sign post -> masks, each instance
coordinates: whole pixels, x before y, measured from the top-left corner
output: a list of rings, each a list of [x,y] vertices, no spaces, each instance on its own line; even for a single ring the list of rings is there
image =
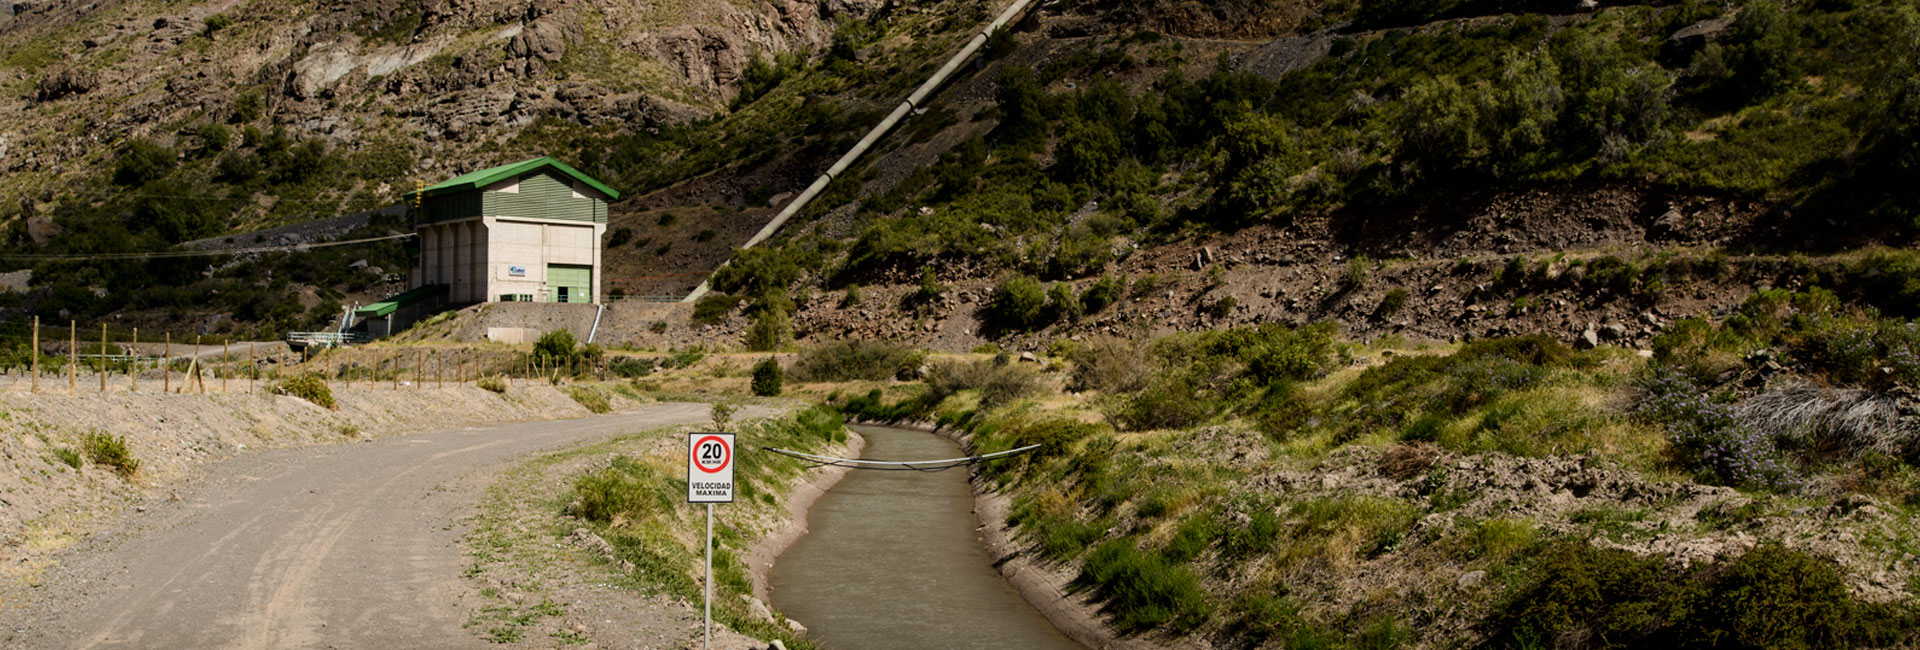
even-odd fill
[[[703,636],[703,648],[710,648],[711,632],[713,504],[733,502],[734,489],[734,433],[695,432],[688,434],[689,451],[688,474],[688,503],[706,503],[707,515],[705,562],[705,602]]]

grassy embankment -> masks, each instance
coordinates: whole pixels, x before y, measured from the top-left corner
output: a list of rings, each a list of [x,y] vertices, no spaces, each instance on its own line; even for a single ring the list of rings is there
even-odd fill
[[[1910,640],[1920,579],[1909,559],[1918,531],[1909,520],[1920,499],[1912,416],[1898,405],[1920,379],[1920,332],[1909,322],[1846,306],[1818,289],[1760,292],[1724,320],[1685,320],[1658,337],[1651,360],[1615,347],[1579,352],[1537,335],[1430,348],[1341,342],[1330,325],[1256,328],[1055,346],[1057,375],[1005,360],[941,360],[916,382],[874,383],[824,396],[853,418],[933,420],[965,430],[979,453],[1043,443],[1040,454],[985,467],[979,478],[1014,501],[1011,520],[1034,554],[1070,575],[1121,634],[1204,637],[1237,646],[1386,647],[1456,643],[1525,647],[1573,637],[1611,648],[1640,644],[1777,646],[1876,645]],[[811,379],[880,381],[921,363],[911,350],[881,345],[836,344],[801,351],[790,372]]]

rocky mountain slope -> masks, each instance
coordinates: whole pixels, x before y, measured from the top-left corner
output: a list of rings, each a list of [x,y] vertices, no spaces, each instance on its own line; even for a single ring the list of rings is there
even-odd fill
[[[860,20],[879,4],[873,0],[738,2],[533,2],[526,0],[363,0],[323,3],[260,1],[185,4],[63,1],[16,4],[1,26],[0,108],[13,116],[0,137],[0,168],[8,171],[5,192],[38,199],[106,163],[127,137],[170,141],[191,137],[203,122],[284,126],[297,137],[316,136],[339,150],[397,146],[411,155],[390,183],[427,180],[468,166],[539,118],[624,130],[649,130],[681,124],[721,111],[737,93],[740,76],[754,58],[816,51],[831,41],[835,20]],[[375,196],[392,198],[397,189],[385,186]]]

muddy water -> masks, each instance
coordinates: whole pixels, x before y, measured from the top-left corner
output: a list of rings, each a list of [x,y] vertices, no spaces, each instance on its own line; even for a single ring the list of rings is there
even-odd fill
[[[965,467],[938,472],[854,470],[814,504],[809,516],[810,532],[778,559],[769,581],[774,606],[809,628],[810,635],[831,650],[967,649],[972,650],[1083,650],[1058,632],[1001,578],[979,540]],[[954,443],[929,433],[875,427],[854,427],[867,441],[864,458],[907,461],[952,458],[964,455]]]

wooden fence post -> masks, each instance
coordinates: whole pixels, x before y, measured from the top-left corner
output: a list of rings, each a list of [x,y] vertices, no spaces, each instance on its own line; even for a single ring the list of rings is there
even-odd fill
[[[198,390],[199,394],[204,395],[205,391],[204,382],[202,378],[203,367],[199,366],[201,352],[202,336],[196,335],[194,344],[195,348],[193,362],[189,365],[194,371],[192,379]]]
[[[171,393],[170,382],[170,363],[171,341],[171,335],[170,331],[165,334],[165,339],[163,353],[163,394]]]
[[[70,319],[70,340],[69,347],[70,367],[69,380],[70,396],[77,394],[77,321]]]
[[[129,391],[131,395],[137,391],[138,371],[138,328],[133,328],[132,340],[132,344],[130,348]]]
[[[223,363],[229,364],[233,361],[230,357],[230,336],[223,340],[223,356],[222,354]],[[224,394],[228,392],[228,381],[230,372],[221,372],[221,392]]]
[[[37,393],[39,374],[38,359],[40,355],[40,350],[38,346],[40,326],[40,320],[38,315],[34,317],[31,348],[30,364],[32,368],[32,380],[30,392]]]
[[[106,384],[107,368],[105,360],[107,353],[107,339],[106,326],[103,320],[101,327],[101,340],[100,355],[97,367],[100,385],[100,392],[104,394],[106,391]]]
[[[256,354],[257,346],[251,344],[248,346],[249,352],[249,395],[255,394],[255,384],[257,381],[257,369]]]

